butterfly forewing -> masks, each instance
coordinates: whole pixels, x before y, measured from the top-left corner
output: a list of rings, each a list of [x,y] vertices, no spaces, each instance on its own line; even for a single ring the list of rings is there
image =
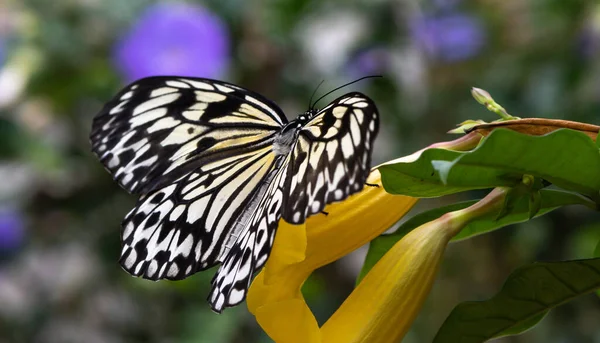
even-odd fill
[[[186,78],[154,77],[140,80],[128,86],[106,105],[94,119],[91,136],[92,149],[121,186],[132,193],[145,193],[163,186],[184,175],[206,161],[234,156],[241,151],[261,142],[269,143],[282,125],[287,121],[281,110],[264,97],[234,85],[214,80]]]
[[[291,223],[303,223],[308,216],[321,212],[327,204],[344,199],[362,189],[370,171],[371,155],[373,144],[379,128],[379,120],[376,107],[370,99],[361,93],[349,93],[335,100],[316,114],[300,131],[288,166],[288,178],[284,195],[283,219]]]

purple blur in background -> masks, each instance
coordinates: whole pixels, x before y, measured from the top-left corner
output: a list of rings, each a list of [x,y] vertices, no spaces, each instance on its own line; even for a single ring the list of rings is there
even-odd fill
[[[4,38],[1,34],[0,36],[0,67],[1,67],[5,64],[7,56],[6,52],[7,52],[5,37]]]
[[[425,51],[432,59],[447,62],[456,62],[469,59],[477,55],[481,50],[485,43],[485,34],[484,29],[481,23],[476,17],[465,14],[453,12],[434,15],[426,15],[415,20],[411,26],[411,37],[415,43]]]
[[[16,251],[21,247],[25,237],[23,216],[19,212],[9,209],[0,209],[0,253]]]
[[[390,53],[384,48],[373,48],[368,50],[362,51],[354,56],[350,61],[346,67],[353,78],[363,77],[369,75],[384,74],[390,66],[391,60]]]
[[[182,3],[171,2],[153,5],[146,9],[132,27],[114,47],[113,58],[117,68],[127,82],[152,75],[166,75],[189,76],[213,78],[221,78],[226,71],[230,59],[229,34],[225,23],[217,16],[201,6]]]

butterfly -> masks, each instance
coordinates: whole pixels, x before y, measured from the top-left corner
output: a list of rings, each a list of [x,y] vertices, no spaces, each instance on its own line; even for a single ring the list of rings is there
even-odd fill
[[[219,264],[208,299],[212,309],[219,313],[224,309],[238,304],[244,300],[253,274],[265,264],[270,252],[280,217],[290,224],[303,224],[307,217],[322,212],[326,204],[341,201],[362,189],[369,174],[373,144],[379,128],[378,111],[373,101],[361,93],[353,92],[339,97],[318,111],[312,104],[309,110],[290,122],[275,103],[256,93],[230,83],[210,79],[181,77],[151,77],[136,81],[119,92],[94,118],[90,137],[92,150],[119,185],[132,194],[140,194],[137,204],[123,219],[121,233],[122,249],[119,263],[130,274],[152,280],[166,279],[177,280]]]

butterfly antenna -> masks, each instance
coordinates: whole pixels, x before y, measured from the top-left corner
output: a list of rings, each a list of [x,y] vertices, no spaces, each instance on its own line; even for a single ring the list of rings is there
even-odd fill
[[[370,76],[365,76],[345,84],[338,87],[328,92],[316,100],[312,106],[310,106],[311,109],[322,99],[328,95],[340,89],[360,81],[365,79],[383,77],[382,75],[368,75]]]
[[[312,100],[317,91],[322,84],[323,84],[324,80],[322,80],[317,86],[313,92],[310,98],[309,103],[309,107],[308,105],[309,110],[312,110],[313,108],[312,104]]]

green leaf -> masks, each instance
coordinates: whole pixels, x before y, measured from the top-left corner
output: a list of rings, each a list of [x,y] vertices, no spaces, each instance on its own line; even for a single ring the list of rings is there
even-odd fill
[[[421,225],[438,218],[446,213],[462,209],[474,204],[478,200],[473,200],[441,207],[418,214],[404,223],[393,234],[382,235],[371,241],[367,255],[361,271],[357,280],[357,284],[393,245],[409,232]],[[497,220],[497,213],[491,213],[485,217],[481,217],[469,223],[454,237],[453,241],[463,240],[471,237],[489,232],[511,224],[527,221],[530,215],[530,202],[528,196],[522,196],[518,199],[515,199],[502,218]],[[556,189],[543,189],[539,191],[540,197],[540,207],[536,214],[536,218],[562,206],[576,204],[580,204],[594,208],[595,203],[578,194]]]
[[[497,335],[497,337],[513,335],[517,335],[525,332],[532,328],[540,322],[550,311],[545,311],[528,319],[526,319],[504,331]]]
[[[461,152],[439,149],[426,149],[416,160],[399,162],[380,166],[384,188],[390,193],[421,197],[434,197],[474,189],[491,188],[499,186],[507,186],[512,187],[520,183],[524,174],[529,174],[546,180],[562,188],[578,192],[597,198],[600,190],[600,154],[597,146],[588,136],[575,130],[561,129],[542,136],[532,136],[505,129],[496,129],[488,136],[482,140],[478,147],[471,151]]]
[[[567,302],[577,297],[591,292],[600,287],[600,259],[581,260],[547,263],[535,263],[519,268],[510,275],[499,293],[489,300],[478,302],[464,302],[455,307],[443,324],[434,339],[434,343],[450,342],[473,343],[484,342],[493,338],[521,333],[535,325],[550,309]]]
[[[463,240],[478,235],[490,232],[508,225],[526,221],[530,219],[530,206],[529,197],[521,197],[513,203],[511,209],[505,216],[498,220],[494,214],[490,214],[476,219],[465,226],[451,241]],[[596,210],[596,204],[587,198],[575,193],[557,189],[544,189],[539,191],[540,195],[540,207],[535,216],[538,217],[563,206],[580,204]]]
[[[477,188],[470,185],[463,186],[445,184],[440,178],[439,171],[433,168],[432,161],[439,161],[438,164],[444,161],[450,162],[455,160],[461,156],[461,152],[441,149],[426,149],[417,160],[405,163],[386,164],[378,167],[381,174],[383,186],[388,193],[395,194],[400,194],[418,197],[435,197],[469,190]],[[496,185],[491,183],[483,185],[479,188],[491,188]],[[505,185],[510,186],[514,185],[514,181]]]
[[[594,250],[593,255],[595,257],[600,257],[600,241],[599,241],[596,246]],[[596,292],[597,296],[599,296],[600,298],[600,290],[597,290]]]
[[[541,208],[541,195],[539,191],[535,191],[530,194],[529,205],[529,215],[528,219],[531,219],[535,217],[540,210]]]

